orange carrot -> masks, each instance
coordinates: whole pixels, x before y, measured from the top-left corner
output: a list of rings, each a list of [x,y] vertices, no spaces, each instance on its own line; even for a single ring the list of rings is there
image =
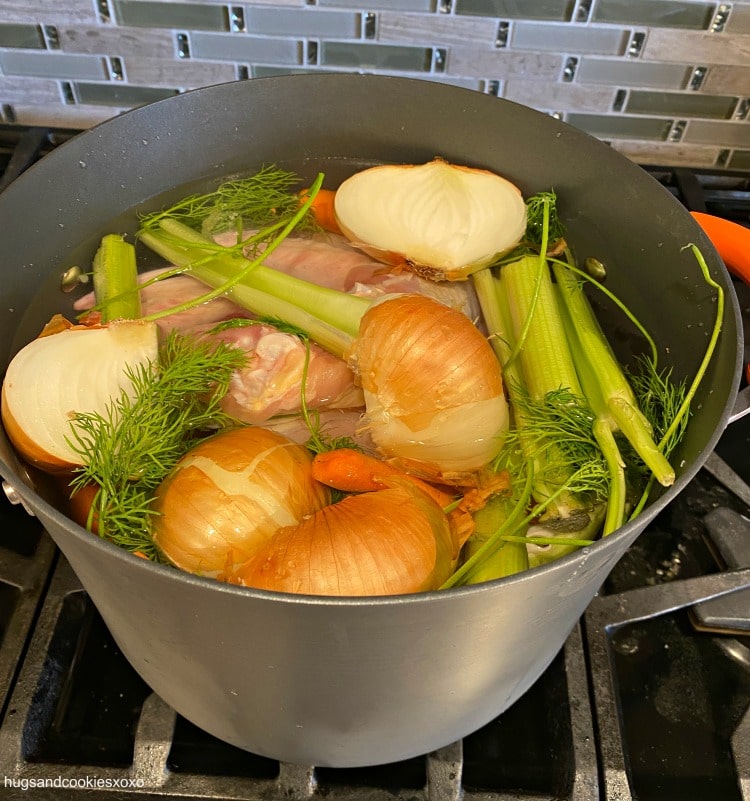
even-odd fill
[[[314,198],[310,209],[318,225],[325,230],[331,233],[342,234],[342,231],[338,224],[334,209],[335,190],[325,189],[320,189]],[[300,196],[303,201],[307,198],[307,190],[302,190]]]
[[[352,449],[342,448],[318,454],[314,458],[312,468],[313,478],[324,484],[346,492],[362,492],[382,490],[386,487],[389,479],[398,478],[406,478],[426,492],[443,507],[449,506],[455,500],[452,495],[418,478],[405,473],[387,462]]]
[[[736,223],[712,215],[699,212],[690,212],[711,241],[730,272],[750,285],[750,229]]]
[[[450,524],[454,542],[454,558],[457,559],[461,548],[475,529],[474,521],[469,511],[462,507],[461,503],[456,504],[456,497],[450,489],[442,489],[400,470],[389,463],[355,450],[343,448],[315,455],[312,466],[312,474],[315,479],[327,485],[346,492],[367,492],[381,490],[395,485],[406,480],[426,492],[443,509],[449,508],[447,515]]]

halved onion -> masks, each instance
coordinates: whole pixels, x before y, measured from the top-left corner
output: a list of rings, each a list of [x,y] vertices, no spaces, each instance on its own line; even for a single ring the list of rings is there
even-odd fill
[[[351,496],[316,513],[297,525],[281,529],[248,561],[225,579],[245,586],[282,592],[318,595],[355,596],[391,595],[437,589],[453,571],[453,539],[448,521],[438,504],[427,493],[407,482],[383,490]]]
[[[380,453],[407,471],[433,481],[472,485],[478,472],[500,452],[509,423],[508,408],[504,392],[500,365],[486,338],[461,312],[419,295],[389,296],[375,303],[364,315],[351,355],[365,395],[367,430]]]
[[[352,242],[377,259],[396,266],[403,266],[432,280],[462,280],[516,245],[524,234],[526,225],[526,206],[520,190],[508,180],[490,171],[454,165],[439,158],[422,165],[384,165],[360,171],[343,182],[336,192],[334,202],[335,214],[339,227]]]
[[[228,430],[202,441],[185,455],[157,489],[154,510],[158,513],[153,520],[153,539],[164,555],[175,565],[187,571],[207,576],[215,576],[244,562],[280,528],[295,525],[330,502],[329,489],[311,478],[312,457],[306,448],[276,433],[257,426]]]
[[[43,335],[26,345],[10,362],[2,387],[2,421],[9,438],[22,457],[39,468],[51,472],[67,471],[82,464],[82,458],[70,445],[74,413],[98,413],[106,416],[111,401],[132,385],[125,369],[156,362],[158,354],[157,328],[155,323],[123,320],[99,327],[74,326],[69,324],[57,333]]]

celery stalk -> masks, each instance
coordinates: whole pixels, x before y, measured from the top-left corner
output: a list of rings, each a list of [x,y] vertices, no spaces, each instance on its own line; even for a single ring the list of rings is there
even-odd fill
[[[655,476],[658,482],[664,486],[669,486],[675,482],[675,472],[669,462],[653,439],[651,426],[640,410],[634,394],[600,327],[581,285],[577,278],[564,264],[554,263],[553,268],[560,296],[569,316],[580,346],[578,350],[580,372],[586,372],[598,386],[600,393],[610,417],[612,427],[620,430]]]
[[[505,541],[494,551],[478,562],[467,573],[463,583],[472,584],[496,579],[526,570],[529,566],[525,543],[521,542],[509,542]],[[514,503],[511,499],[497,495],[490,498],[484,507],[473,514],[475,529],[465,544],[463,552],[465,560],[471,559],[508,518],[513,511]]]
[[[277,318],[306,331],[324,347],[332,347],[339,356],[343,347],[357,335],[361,319],[371,304],[370,300],[325,288],[266,267],[262,263],[271,251],[271,244],[255,259],[247,259],[234,248],[223,247],[175,220],[163,220],[159,230],[141,232],[140,239],[147,246],[179,267],[185,268],[193,276],[215,289],[211,296],[226,294],[255,314]],[[319,335],[330,341],[335,329],[339,343],[319,341]],[[319,322],[328,334],[317,333],[312,330]],[[271,296],[282,302],[272,305],[267,300]]]
[[[503,266],[500,271],[501,285],[506,294],[513,321],[515,336],[519,344],[519,354],[529,395],[534,400],[541,400],[547,392],[564,388],[579,396],[582,392],[577,376],[574,363],[567,344],[565,333],[546,261],[535,256],[527,256]]]
[[[119,234],[108,234],[103,237],[93,260],[93,281],[96,305],[101,314],[102,322],[106,323],[116,319],[138,319],[141,315],[141,306],[138,286],[135,248]]]
[[[583,394],[568,345],[564,328],[546,261],[532,255],[504,265],[500,270],[497,286],[498,296],[496,311],[500,319],[509,314],[512,319],[505,322],[507,336],[513,344],[512,352],[517,354],[521,369],[514,372],[514,380],[507,384],[521,447],[525,455],[534,465],[534,497],[537,503],[553,498],[544,514],[545,525],[569,531],[573,531],[586,527],[590,519],[590,504],[571,492],[557,493],[573,473],[553,439],[533,434],[523,412],[525,393],[534,402],[542,402],[549,393],[563,389],[580,398]],[[506,363],[504,369],[514,369],[516,359]]]
[[[585,396],[596,417],[592,426],[592,433],[605,459],[609,475],[609,491],[607,499],[607,509],[602,531],[602,537],[607,535],[624,525],[627,490],[625,472],[625,464],[614,437],[609,411],[596,376],[590,369],[589,363],[582,351],[583,347],[576,326],[572,320],[565,304],[561,302],[560,309],[568,340]]]

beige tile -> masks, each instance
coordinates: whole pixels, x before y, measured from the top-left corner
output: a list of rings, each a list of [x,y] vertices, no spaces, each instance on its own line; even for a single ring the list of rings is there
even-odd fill
[[[684,165],[700,168],[709,168],[715,166],[722,148],[715,146],[688,146],[677,143],[662,143],[623,141],[615,140],[610,143],[614,149],[636,162],[643,165],[665,166]]]
[[[573,111],[580,111],[598,113],[606,113],[610,111],[617,91],[615,87],[586,86],[546,81],[526,80],[521,78],[513,77],[507,80],[503,93],[503,97],[518,103],[536,108],[562,112]]]
[[[688,31],[677,31],[665,29],[651,29],[648,34],[642,55],[645,59],[701,65],[715,64],[737,66],[750,66],[750,36],[740,35],[716,34]]]
[[[21,103],[26,105],[49,104],[53,106],[62,102],[62,98],[58,81],[46,78],[39,78],[20,76],[0,76],[0,103],[8,103],[12,104]]]
[[[3,0],[0,14],[3,23],[25,23],[50,25],[94,23],[98,19],[95,2],[91,0],[34,0],[30,2],[23,0]]]
[[[58,32],[61,50],[65,52],[124,56],[143,56],[176,59],[174,34],[168,30],[119,27],[107,25],[81,27],[63,26],[59,27]]]
[[[138,56],[140,57],[126,57],[123,62],[125,77],[128,83],[152,86],[178,86],[186,89],[234,80],[237,76],[235,66],[231,64],[221,64],[190,59],[181,61]]]
[[[706,92],[745,95],[750,95],[750,66],[738,66],[717,65],[709,67],[701,89]]]
[[[125,109],[115,109],[111,107],[91,106],[78,104],[74,105],[43,106],[19,104],[14,106],[14,110],[17,124],[21,125],[64,128],[76,130],[89,128],[109,119]]]
[[[473,76],[500,79],[514,75],[541,80],[559,80],[563,65],[563,56],[544,53],[515,53],[505,50],[479,50],[468,47],[453,47],[448,54],[446,72],[455,75]]]
[[[436,14],[429,15],[399,12],[382,12],[377,15],[377,40],[384,43],[421,43],[431,46],[466,46],[476,48],[494,48],[498,21],[490,19],[475,19],[468,17],[452,17]]]

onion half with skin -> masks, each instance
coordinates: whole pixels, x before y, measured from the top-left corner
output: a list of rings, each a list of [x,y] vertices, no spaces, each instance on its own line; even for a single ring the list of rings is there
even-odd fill
[[[47,472],[67,472],[83,464],[82,457],[68,444],[72,434],[72,414],[97,412],[105,417],[112,401],[131,385],[125,369],[156,362],[158,355],[157,326],[151,322],[123,320],[92,327],[73,325],[59,317],[61,331],[49,334],[43,333],[18,352],[9,365],[2,386],[2,420],[8,437],[20,455],[30,463]]]
[[[526,205],[520,190],[513,183],[490,171],[454,165],[439,158],[422,165],[384,165],[363,170],[346,179],[336,191],[334,202],[336,219],[341,230],[351,242],[375,258],[398,267],[404,267],[433,280],[463,280],[518,244],[526,229]]]
[[[288,593],[334,596],[376,596],[412,593],[437,589],[453,571],[453,536],[447,519],[436,502],[420,489],[407,483],[400,483],[384,490],[349,496],[340,502],[324,508],[298,525],[281,529],[249,560],[232,574],[225,576],[228,581],[250,587]]]
[[[499,454],[509,423],[509,415],[499,363],[485,336],[461,313],[422,295],[390,296],[375,303],[365,314],[350,355],[365,393],[367,430],[380,453],[403,469],[426,479],[445,483],[474,485],[478,473]]]
[[[258,427],[246,427],[222,432],[199,443],[184,456],[157,489],[154,508],[157,513],[152,524],[153,539],[160,550],[175,566],[196,574],[214,577],[243,563],[280,528],[294,525],[331,502],[329,490],[311,477],[312,456],[304,447],[277,433]]]

